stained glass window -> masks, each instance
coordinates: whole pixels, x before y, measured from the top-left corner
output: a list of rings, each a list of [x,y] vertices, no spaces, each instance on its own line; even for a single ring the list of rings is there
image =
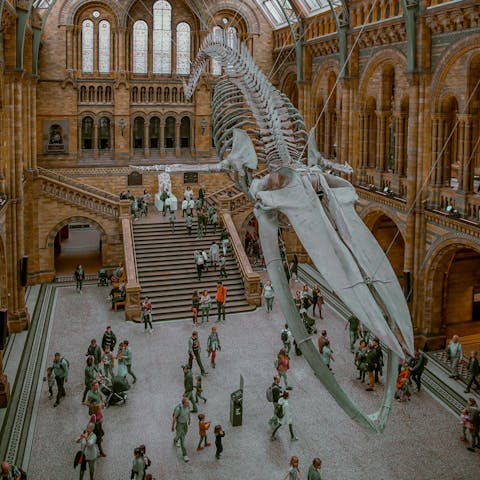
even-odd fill
[[[99,48],[99,73],[110,73],[110,24],[107,20],[103,20],[99,22],[99,38],[98,42]]]
[[[221,64],[219,61],[212,58],[212,62],[211,64],[212,70],[212,74],[216,76],[220,76],[222,72]],[[213,29],[214,37],[221,34],[222,29],[218,26],[214,26]]]
[[[165,0],[158,0],[153,7],[153,73],[167,74],[171,74],[171,46],[172,42],[171,27],[171,5]]]
[[[133,32],[133,73],[147,73],[148,53],[148,27],[145,21],[139,20],[134,23]]]
[[[191,33],[190,24],[182,22],[177,25],[176,32],[176,68],[177,74],[184,75],[190,74],[190,55]]]
[[[93,53],[94,43],[94,26],[92,20],[84,20],[82,24],[82,71],[85,73],[93,73],[93,69],[94,57]]]

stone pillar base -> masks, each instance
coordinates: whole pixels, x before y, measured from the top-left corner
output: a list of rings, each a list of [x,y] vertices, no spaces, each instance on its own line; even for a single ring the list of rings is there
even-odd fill
[[[30,317],[29,312],[25,309],[23,309],[13,313],[9,313],[7,323],[9,333],[18,333],[28,329],[30,321]]]

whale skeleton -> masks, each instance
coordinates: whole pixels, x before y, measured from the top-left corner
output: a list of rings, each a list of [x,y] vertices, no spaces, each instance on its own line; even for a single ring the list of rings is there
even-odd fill
[[[413,331],[409,311],[399,282],[386,256],[374,237],[356,213],[354,206],[358,199],[355,189],[348,181],[324,171],[328,169],[351,173],[351,166],[328,161],[317,151],[312,130],[308,135],[301,115],[284,94],[275,89],[254,61],[246,45],[224,32],[217,32],[207,35],[197,54],[188,83],[184,81],[185,97],[191,98],[209,57],[222,63],[225,73],[215,89],[212,105],[213,131],[221,168],[233,174],[238,187],[255,201],[254,211],[259,224],[259,235],[269,276],[275,286],[278,300],[286,320],[305,358],[322,384],[346,413],[360,423],[381,433],[386,426],[394,397],[398,360],[405,357],[405,352],[413,353]],[[286,216],[315,266],[336,294],[365,327],[380,339],[387,351],[387,370],[384,394],[379,410],[368,415],[348,396],[325,365],[294,304],[283,266],[278,237],[280,215]],[[268,163],[268,172],[262,179],[253,178],[252,173],[258,166],[259,159]],[[309,158],[303,158],[306,150]]]

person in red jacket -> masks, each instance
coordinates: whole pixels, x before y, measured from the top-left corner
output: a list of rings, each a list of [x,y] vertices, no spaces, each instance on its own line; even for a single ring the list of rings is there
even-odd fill
[[[225,306],[227,293],[227,289],[220,280],[217,283],[216,297],[217,307],[217,313],[218,315],[217,322],[221,322],[220,321],[223,316],[223,321],[225,321]]]
[[[285,349],[282,348],[277,356],[276,365],[277,370],[280,377],[284,379],[285,386],[287,390],[292,390],[292,386],[291,388],[288,384],[287,377],[287,372],[289,369],[289,358],[286,353]]]

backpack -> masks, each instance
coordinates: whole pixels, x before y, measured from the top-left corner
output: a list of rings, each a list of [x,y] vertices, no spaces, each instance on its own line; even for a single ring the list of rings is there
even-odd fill
[[[197,265],[204,265],[204,258],[202,253],[200,253],[197,257]]]
[[[287,343],[289,339],[289,336],[287,330],[283,330],[281,333],[281,339],[283,343]]]
[[[145,470],[149,467],[151,466],[151,461],[149,457],[145,455],[144,456],[144,460]]]
[[[275,410],[275,416],[280,419],[282,419],[284,416],[284,412],[283,405],[279,403],[279,404],[276,405]]]
[[[268,402],[273,402],[273,386],[271,385],[267,388],[266,393],[266,398]]]
[[[68,371],[70,367],[70,365],[69,360],[64,357],[62,357],[61,360],[62,363],[63,361],[66,365]]]

